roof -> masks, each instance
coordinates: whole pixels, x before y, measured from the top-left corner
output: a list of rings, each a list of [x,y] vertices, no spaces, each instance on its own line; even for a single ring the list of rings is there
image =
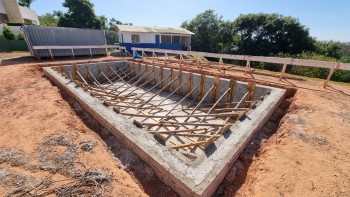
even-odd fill
[[[174,34],[179,34],[191,35],[195,34],[183,28],[179,28],[163,27],[153,27],[139,26],[121,25],[117,25],[117,29],[120,31],[125,32],[129,32],[148,33],[160,33],[167,34],[165,33]]]

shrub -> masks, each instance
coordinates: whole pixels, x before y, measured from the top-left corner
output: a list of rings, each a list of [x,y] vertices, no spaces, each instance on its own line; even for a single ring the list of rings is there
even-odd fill
[[[3,34],[4,38],[8,39],[9,40],[15,40],[16,38],[15,34],[14,34],[12,29],[11,29],[6,25],[4,25],[3,28]]]
[[[23,33],[20,32],[17,36],[17,40],[24,40],[24,36]]]

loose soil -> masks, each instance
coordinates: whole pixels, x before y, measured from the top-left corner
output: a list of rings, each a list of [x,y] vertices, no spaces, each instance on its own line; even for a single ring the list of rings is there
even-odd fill
[[[34,193],[39,194],[49,190],[58,192],[58,188],[87,179],[100,180],[104,196],[178,196],[157,178],[150,167],[110,134],[81,109],[80,105],[52,84],[43,75],[41,66],[65,64],[72,61],[66,59],[38,61],[15,53],[6,55],[8,59],[1,61],[0,69],[0,196],[12,194]],[[297,88],[297,93],[288,100],[291,104],[282,119],[270,122],[268,128],[277,127],[268,135],[259,134],[232,167],[225,179],[216,192],[214,196],[350,196],[350,88],[349,84],[331,82],[330,86],[324,89],[322,80],[308,79],[301,80],[289,79],[280,81],[275,77],[256,74],[249,76],[237,71],[226,71],[225,75],[259,81],[264,84]],[[92,59],[80,58],[76,62],[98,62],[116,60],[116,57],[101,57]],[[76,192],[92,191],[96,186],[78,188]],[[220,74],[214,69],[204,69],[204,71],[213,74]],[[6,56],[0,53],[1,60]],[[194,66],[185,69],[196,69]],[[171,64],[175,67],[180,65]]]

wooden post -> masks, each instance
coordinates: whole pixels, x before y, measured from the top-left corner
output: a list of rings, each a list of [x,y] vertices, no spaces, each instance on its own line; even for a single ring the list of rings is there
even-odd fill
[[[75,49],[71,48],[72,56],[72,58],[75,58],[74,50]]]
[[[96,64],[95,67],[97,71],[98,78],[100,81],[102,77],[101,76],[101,71],[99,65]]]
[[[217,74],[214,79],[214,86],[215,84],[212,96],[212,102],[216,102],[217,101],[219,88],[220,82],[220,76],[219,78]]]
[[[334,63],[334,64],[331,69],[326,81],[325,81],[323,86],[324,88],[328,86],[328,82],[329,82],[335,70],[340,68],[340,63],[338,62],[339,63]]]
[[[251,101],[253,98],[256,85],[256,83],[254,82],[248,82],[248,88],[247,86],[248,94],[245,100],[246,101]],[[251,104],[252,103],[247,103],[249,102],[245,103],[245,107],[248,108],[250,108]]]
[[[170,70],[170,80],[171,82],[174,78],[174,71],[172,67]],[[174,87],[174,83],[172,83],[169,88],[169,90],[171,93]]]
[[[155,84],[155,66],[156,65],[152,64],[152,73],[153,77],[152,75],[153,80],[153,84]]]
[[[234,94],[236,85],[236,81],[232,79],[230,81],[230,86],[229,84],[230,90],[227,96],[227,102],[229,103],[233,102]]]
[[[181,68],[179,70],[179,78],[178,82],[179,80],[178,87],[180,87],[182,83],[182,73],[183,75]],[[180,95],[182,94],[182,88],[179,88],[177,93]]]
[[[92,57],[92,51],[90,47],[89,50],[91,59]]]
[[[287,65],[288,64],[284,64],[280,75],[279,81],[281,81],[284,77]]]
[[[111,76],[111,69],[109,64],[107,64],[106,67],[106,73],[108,78],[112,77]]]
[[[222,69],[224,74],[225,74],[225,69],[222,58],[220,58],[219,61],[219,66],[218,70],[220,71],[220,67]]]
[[[200,87],[199,94],[197,99],[199,102],[202,98],[204,93],[205,87],[205,80],[206,76],[205,74],[201,74],[200,83]]]
[[[189,75],[189,82],[188,89],[187,93],[191,92],[193,84],[193,75],[192,71]],[[189,98],[192,98],[192,94],[191,95],[190,93]]]
[[[51,49],[50,48],[48,49],[51,59],[54,60],[54,59]]]
[[[246,65],[245,72],[245,76],[249,71],[250,73],[250,61],[248,58]]]
[[[76,79],[77,77],[77,67],[76,63],[73,63],[72,66],[72,71],[73,69],[72,75],[73,79]]]
[[[183,56],[184,55],[180,54],[180,68],[182,66]]]
[[[160,88],[164,87],[163,86],[163,81],[164,73],[164,69],[162,65],[160,68],[160,79],[161,83],[160,84]]]

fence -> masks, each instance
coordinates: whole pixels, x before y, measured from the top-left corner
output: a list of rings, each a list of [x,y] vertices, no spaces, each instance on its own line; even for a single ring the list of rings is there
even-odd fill
[[[256,62],[260,62],[271,63],[279,65],[283,65],[283,67],[280,76],[280,81],[284,76],[287,65],[294,65],[312,67],[325,68],[329,68],[330,72],[323,86],[326,87],[333,74],[335,70],[346,70],[350,71],[350,63],[332,62],[312,60],[302,59],[284,58],[274,57],[252,56],[243,55],[221,54],[201,52],[191,51],[180,51],[160,49],[144,48],[132,48],[133,52],[141,51],[143,56],[145,55],[145,52],[151,52],[153,58],[156,56],[155,53],[159,53],[164,54],[167,58],[168,54],[173,54],[180,55],[180,62],[183,55],[190,55],[194,56],[215,58],[219,59],[219,65],[218,69],[226,70],[223,63],[223,59],[237,60],[246,61],[246,72],[250,70],[251,61]],[[197,63],[200,63],[200,60],[198,58]]]
[[[25,41],[23,40],[8,40],[4,38],[0,38],[0,52],[4,52],[21,51],[28,51],[27,45]]]

